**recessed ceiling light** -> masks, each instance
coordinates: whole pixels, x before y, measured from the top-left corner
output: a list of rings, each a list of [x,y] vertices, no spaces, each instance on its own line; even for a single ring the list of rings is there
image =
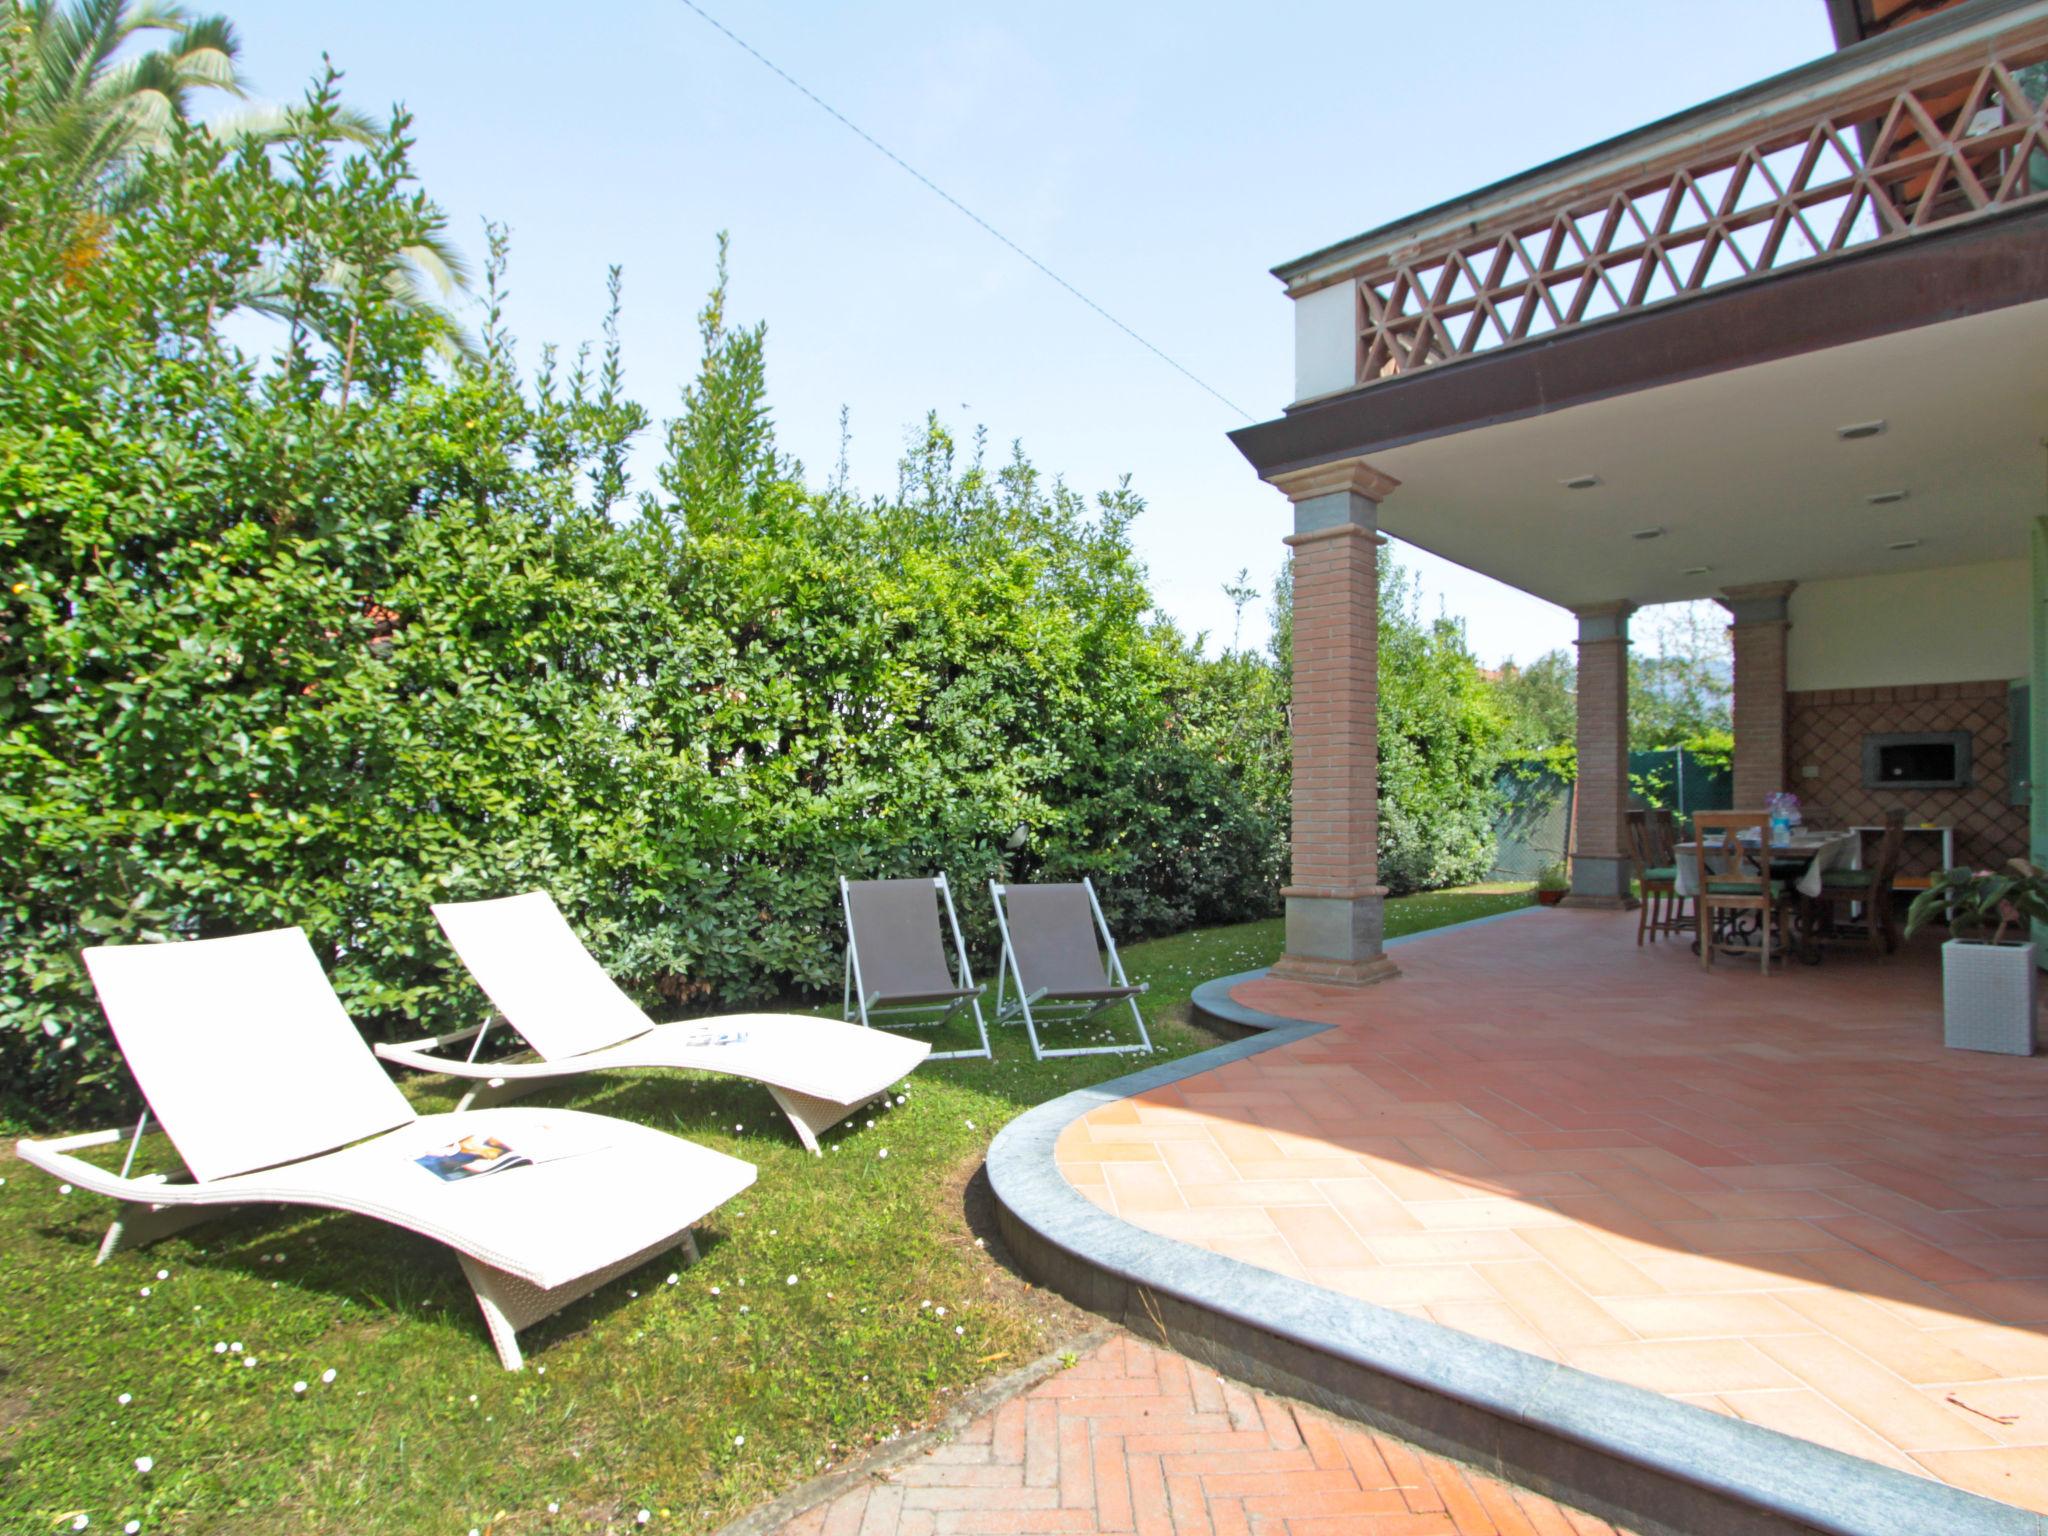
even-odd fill
[[[1923,541],[1919,539],[1909,539],[1890,543],[1886,546],[1888,550],[1895,552],[1909,551],[1920,547]]]
[[[1639,541],[1651,540],[1664,536],[1665,530],[1661,527],[1652,527],[1634,531],[1631,535],[1632,539]]]
[[[1583,474],[1562,480],[1561,484],[1567,489],[1580,490],[1592,488],[1599,485],[1601,481],[1597,475],[1589,474]]]
[[[1845,441],[1866,439],[1882,435],[1887,429],[1887,422],[1882,419],[1842,426],[1837,429],[1838,437]]]
[[[1686,576],[1698,576],[1708,574],[1713,570],[1711,566],[1703,565],[1685,568],[1681,573]]]
[[[1897,504],[1907,499],[1909,492],[1903,488],[1870,494],[1866,498],[1867,503],[1873,506],[1880,506]]]

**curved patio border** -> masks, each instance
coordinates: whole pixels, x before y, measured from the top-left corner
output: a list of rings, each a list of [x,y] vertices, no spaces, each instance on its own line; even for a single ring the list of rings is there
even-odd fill
[[[1268,1014],[1236,1002],[1230,991],[1265,972],[1252,970],[1198,986],[1194,1005],[1204,1014],[1257,1035],[1066,1095],[1026,1112],[996,1136],[986,1159],[1004,1237],[1025,1270],[1074,1301],[1245,1382],[1313,1402],[1649,1536],[1774,1536],[1815,1531],[1841,1536],[2048,1536],[2042,1516],[1381,1307],[1141,1229],[1096,1207],[1061,1176],[1053,1152],[1062,1130],[1091,1110],[1309,1037],[1333,1026]]]

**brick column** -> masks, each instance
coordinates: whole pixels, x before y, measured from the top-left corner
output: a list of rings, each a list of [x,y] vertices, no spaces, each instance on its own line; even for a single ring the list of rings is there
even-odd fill
[[[1377,552],[1376,505],[1397,483],[1358,459],[1272,476],[1272,483],[1294,502],[1292,641],[1292,873],[1286,889],[1286,948],[1272,973],[1297,980],[1361,987],[1394,976],[1397,968],[1382,954],[1384,889],[1377,876]]]
[[[1577,720],[1577,776],[1575,829],[1570,892],[1563,905],[1614,910],[1634,905],[1624,819],[1628,801],[1628,620],[1634,606],[1626,601],[1576,608],[1579,626],[1576,690]]]
[[[1787,676],[1788,600],[1797,583],[1777,582],[1726,588],[1720,600],[1730,613],[1733,648],[1733,802],[1738,810],[1762,810],[1767,795],[1787,787]]]

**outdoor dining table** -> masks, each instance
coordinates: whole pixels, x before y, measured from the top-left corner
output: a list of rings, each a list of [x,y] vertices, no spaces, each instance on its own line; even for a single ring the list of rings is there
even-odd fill
[[[1800,898],[1798,952],[1805,963],[1816,964],[1821,959],[1814,903],[1822,893],[1824,876],[1831,870],[1860,867],[1861,835],[1855,830],[1809,830],[1801,828],[1771,842],[1773,876],[1783,879],[1793,864],[1801,866],[1792,887]],[[1699,895],[1697,849],[1697,840],[1676,843],[1674,887],[1678,896],[1689,899]],[[1751,857],[1744,862],[1753,868],[1758,839],[1738,836],[1738,845]],[[1732,873],[1719,844],[1709,842],[1709,856],[1720,856],[1723,872]]]
[[[1809,899],[1819,898],[1827,871],[1860,867],[1861,837],[1855,830],[1795,830],[1787,837],[1771,842],[1772,863],[1780,869],[1797,862],[1804,865],[1794,882],[1795,891]],[[1675,886],[1678,896],[1692,898],[1698,895],[1697,841],[1682,841],[1675,845]],[[1754,853],[1759,843],[1753,838],[1740,838],[1739,842],[1746,852]],[[1719,852],[1718,846],[1710,843],[1709,853]]]

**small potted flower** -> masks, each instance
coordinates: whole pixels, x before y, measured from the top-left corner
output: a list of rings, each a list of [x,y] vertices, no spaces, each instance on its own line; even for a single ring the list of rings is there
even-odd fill
[[[1944,920],[1952,936],[1943,944],[1944,1042],[1948,1047],[2027,1055],[2034,1053],[2037,997],[2036,945],[2027,938],[2031,923],[2048,922],[2048,875],[2023,859],[2012,859],[2006,872],[1952,868],[1912,901],[1905,930],[1908,940],[1929,921]]]
[[[1558,905],[1570,891],[1570,884],[1566,864],[1562,861],[1556,861],[1544,867],[1539,876],[1535,894],[1538,905],[1551,906]]]

